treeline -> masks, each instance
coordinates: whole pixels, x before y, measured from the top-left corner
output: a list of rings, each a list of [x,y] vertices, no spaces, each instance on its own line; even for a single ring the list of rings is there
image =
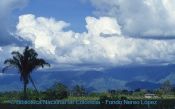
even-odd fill
[[[27,94],[27,99],[34,100],[41,100],[39,99],[46,100],[63,99],[65,99],[69,97],[70,96],[78,97],[83,96],[87,96],[87,92],[85,88],[84,87],[80,85],[76,85],[72,88],[69,88],[65,85],[61,83],[57,82],[49,88],[43,91],[39,91],[32,89],[28,88],[27,90],[28,96]],[[16,100],[23,99],[23,91],[11,91],[7,92],[0,92],[0,102],[2,102],[10,100]]]
[[[171,85],[169,81],[165,81],[161,86],[159,89],[151,90],[141,89],[137,89],[133,91],[125,90],[109,90],[105,92],[88,92],[84,86],[80,85],[75,85],[74,87],[70,88],[63,84],[58,82],[53,84],[51,87],[43,91],[37,91],[33,89],[27,89],[27,93],[28,93],[27,99],[32,100],[47,100],[66,99],[81,99],[79,98],[85,99],[89,98],[90,99],[112,99],[110,98],[115,99],[143,99],[145,95],[146,94],[150,93],[151,94],[155,94],[157,97],[162,98],[175,98],[175,88]],[[9,100],[16,100],[23,99],[23,91],[11,91],[9,92],[1,92],[0,95],[0,103],[5,102]]]

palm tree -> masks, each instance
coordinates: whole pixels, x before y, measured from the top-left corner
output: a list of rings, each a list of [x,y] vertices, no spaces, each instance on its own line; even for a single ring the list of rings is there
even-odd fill
[[[45,65],[49,66],[51,65],[47,63],[44,59],[38,58],[38,54],[37,53],[34,49],[30,48],[27,46],[24,50],[22,54],[21,53],[17,51],[14,51],[10,54],[12,54],[12,58],[5,60],[4,63],[6,65],[3,69],[2,72],[5,72],[7,69],[12,68],[16,68],[18,71],[20,75],[20,79],[23,83],[23,93],[24,95],[23,94],[24,99],[27,99],[27,86],[29,82],[30,81],[33,85],[36,91],[38,92],[33,80],[31,76],[32,71],[33,71],[41,67],[43,68]]]

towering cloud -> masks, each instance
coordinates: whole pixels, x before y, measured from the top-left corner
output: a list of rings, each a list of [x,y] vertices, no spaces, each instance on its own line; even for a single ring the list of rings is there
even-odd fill
[[[121,31],[122,27],[120,26],[115,18],[107,17],[100,17],[99,19],[92,17],[86,17],[86,24],[87,32],[81,33],[77,33],[71,30],[65,31],[65,28],[69,26],[69,24],[63,21],[57,21],[52,18],[36,17],[31,14],[26,15],[19,16],[19,22],[17,26],[17,33],[19,37],[25,40],[31,41],[34,47],[39,51],[41,55],[51,60],[56,63],[79,64],[92,64],[116,66],[121,65],[126,65],[133,64],[131,65],[139,64],[143,65],[152,64],[160,64],[175,63],[175,40],[164,40],[142,39],[138,39],[124,36]],[[102,34],[109,36],[110,37],[102,37]]]

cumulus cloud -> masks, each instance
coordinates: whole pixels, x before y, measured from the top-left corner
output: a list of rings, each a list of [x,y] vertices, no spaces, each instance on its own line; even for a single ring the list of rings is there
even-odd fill
[[[13,20],[12,19],[8,19],[12,11],[16,9],[22,8],[26,5],[28,0],[1,0],[0,5],[0,26],[1,24],[0,31],[0,45],[6,45],[12,43],[12,41],[16,40],[15,39],[13,36],[12,38],[9,32],[10,28],[9,25],[8,21],[9,22],[9,20]],[[10,21],[10,23],[11,22],[13,21]]]
[[[40,55],[48,59],[57,64],[87,64],[112,66],[125,65],[130,65],[130,64],[134,65],[139,64],[143,65],[152,64],[169,64],[175,62],[175,40],[162,40],[142,39],[138,39],[130,37],[125,37],[122,33],[121,28],[118,22],[115,18],[107,17],[94,18],[94,17],[86,17],[86,24],[87,32],[81,33],[77,33],[73,31],[69,30],[65,30],[70,24],[63,21],[58,21],[52,18],[36,17],[31,14],[27,15],[23,15],[19,17],[19,22],[17,26],[17,35],[21,38],[25,40],[31,41],[34,48],[36,48]],[[111,37],[101,37],[101,33],[106,34],[115,34]]]
[[[174,4],[175,6],[175,0],[127,0],[89,0],[96,9],[95,14],[99,16],[111,16],[116,18],[122,27],[121,31],[126,35],[131,36],[174,36],[175,34],[175,9]]]

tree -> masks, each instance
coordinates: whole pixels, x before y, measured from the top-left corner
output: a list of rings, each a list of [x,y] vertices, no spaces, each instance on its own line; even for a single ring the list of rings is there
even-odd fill
[[[14,51],[10,54],[12,54],[12,58],[5,60],[4,63],[6,65],[3,69],[2,72],[4,72],[8,69],[11,68],[15,68],[17,69],[19,74],[20,74],[20,79],[23,83],[23,93],[24,99],[27,99],[27,86],[29,82],[30,81],[33,85],[36,91],[37,91],[37,89],[31,76],[31,73],[35,70],[41,67],[43,68],[45,65],[49,66],[51,65],[47,63],[44,59],[40,58],[38,58],[38,54],[37,53],[34,49],[30,48],[27,45],[24,50],[22,54],[21,53],[17,51]]]
[[[164,82],[163,83],[161,86],[161,90],[162,90],[164,94],[170,94],[170,93],[172,90],[172,86],[169,80],[168,80]]]
[[[73,89],[73,94],[76,96],[84,96],[86,93],[86,91],[84,87],[79,85],[76,85]]]
[[[64,84],[57,82],[52,86],[52,87],[47,90],[46,91],[46,97],[44,98],[49,99],[63,99],[68,97],[68,90],[67,86],[64,85]]]

